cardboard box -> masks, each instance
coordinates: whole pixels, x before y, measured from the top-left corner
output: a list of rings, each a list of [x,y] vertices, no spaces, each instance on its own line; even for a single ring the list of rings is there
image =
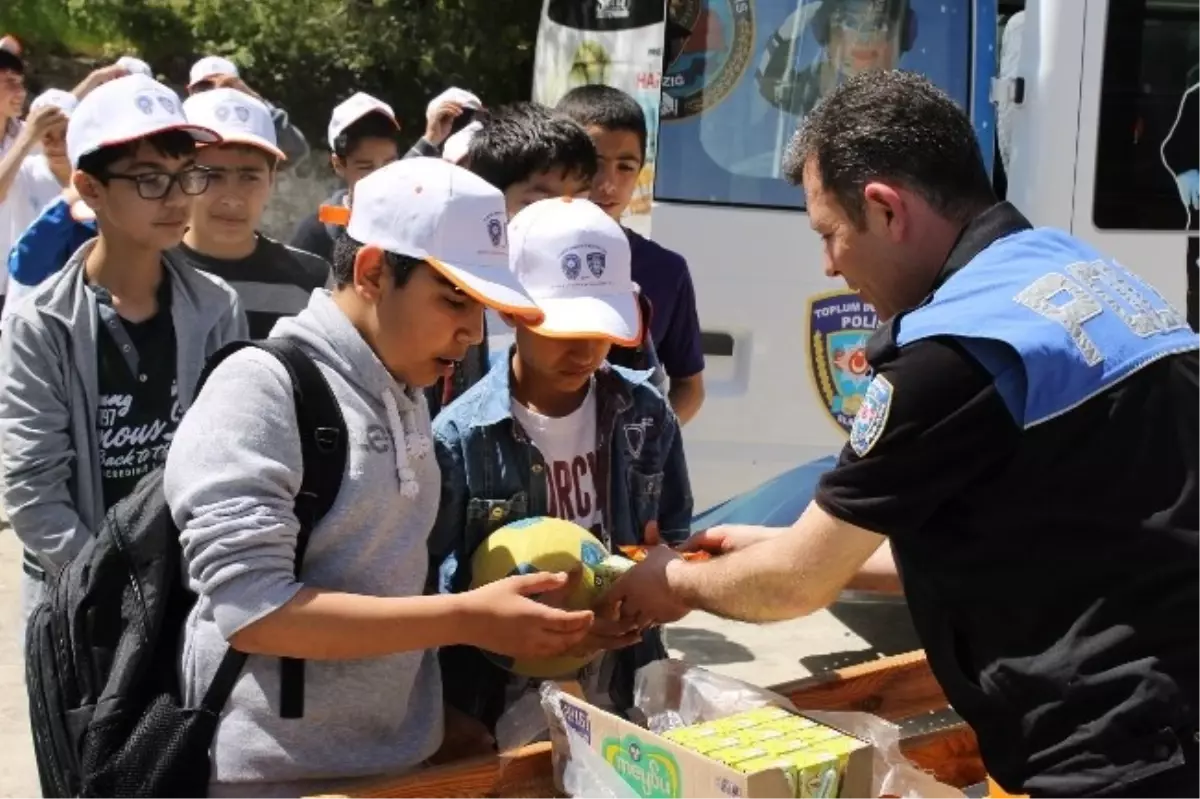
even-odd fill
[[[559,698],[563,724],[614,769],[637,794],[648,799],[695,798],[722,796],[755,799],[762,797],[865,797],[871,794],[873,747],[869,744],[842,734],[832,736],[816,735],[809,746],[775,756],[765,753],[755,759],[735,764],[723,763],[593,706],[577,697],[562,694]],[[552,717],[550,729],[554,750],[556,784],[562,790],[562,774],[569,757],[567,731]],[[712,734],[723,738],[747,728],[735,723],[736,730],[724,730],[718,720],[716,733],[686,733],[682,730],[672,731],[672,736],[696,739]],[[813,722],[808,728],[829,729]],[[761,722],[766,728],[772,721],[765,719]],[[744,748],[763,750],[748,744]]]

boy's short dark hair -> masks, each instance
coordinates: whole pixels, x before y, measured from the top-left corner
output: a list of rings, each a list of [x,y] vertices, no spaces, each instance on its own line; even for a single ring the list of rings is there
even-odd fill
[[[565,174],[578,174],[589,180],[595,176],[598,167],[595,147],[584,129],[571,119],[536,103],[520,102],[499,108],[471,139],[464,166],[502,191],[540,172],[558,170]]]
[[[160,155],[170,158],[180,158],[195,154],[197,144],[191,134],[182,130],[169,130],[125,143],[100,148],[80,158],[77,168],[102,182],[106,179],[109,170],[114,163],[137,152],[140,143],[144,141],[154,148]]]
[[[331,261],[332,269],[336,285],[341,288],[354,282],[354,265],[359,251],[364,245],[351,237],[341,228],[334,241]],[[391,268],[395,284],[399,287],[407,283],[418,266],[425,262],[419,259],[384,251],[385,262]]]
[[[641,157],[644,162],[647,148],[647,125],[644,111],[634,98],[619,89],[600,84],[590,84],[574,88],[561,98],[555,108],[557,112],[566,115],[585,128],[596,126],[609,131],[627,131],[637,135],[640,144]]]
[[[26,71],[24,60],[20,56],[0,47],[0,71],[9,71],[20,75],[24,75]]]
[[[360,118],[345,128],[334,140],[333,153],[344,161],[354,152],[365,139],[374,138],[396,140],[398,131],[395,123],[383,113],[378,111],[373,111]]]
[[[218,147],[247,152],[252,152],[262,157],[270,171],[274,171],[279,162],[279,158],[270,152],[261,147],[252,144],[239,142],[227,142],[223,144],[213,145]]]

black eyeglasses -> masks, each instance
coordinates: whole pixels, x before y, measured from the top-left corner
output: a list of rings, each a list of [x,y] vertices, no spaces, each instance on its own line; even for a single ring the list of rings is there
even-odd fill
[[[146,200],[158,200],[167,196],[177,182],[183,194],[190,196],[202,195],[209,186],[212,174],[209,170],[199,166],[190,166],[176,173],[152,172],[131,175],[108,172],[104,175],[105,179],[115,179],[128,180],[135,183],[139,197]]]

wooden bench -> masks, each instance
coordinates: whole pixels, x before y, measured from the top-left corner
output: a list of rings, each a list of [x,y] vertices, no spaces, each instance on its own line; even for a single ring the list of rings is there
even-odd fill
[[[915,651],[862,664],[772,687],[773,691],[789,697],[799,710],[865,711],[899,724],[923,720],[948,710],[946,699],[930,671],[923,652]],[[365,781],[349,786],[337,796],[360,797],[555,797],[550,743],[535,743],[504,754],[471,759],[421,771],[400,778]],[[962,788],[982,783],[986,778],[974,734],[963,722],[954,720],[947,724],[902,738],[901,750],[917,766],[933,773],[942,782]]]

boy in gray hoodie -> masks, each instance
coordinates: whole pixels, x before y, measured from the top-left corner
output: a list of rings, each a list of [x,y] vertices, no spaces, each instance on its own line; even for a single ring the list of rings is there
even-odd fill
[[[316,291],[304,312],[278,323],[272,336],[295,342],[314,360],[337,400],[348,431],[348,460],[340,491],[329,513],[314,527],[297,579],[293,572],[298,524],[292,507],[303,476],[301,447],[288,372],[270,355],[253,348],[234,353],[215,369],[173,439],[163,486],[180,535],[191,587],[200,596],[185,629],[181,660],[182,685],[189,704],[203,696],[228,645],[250,655],[215,732],[211,795],[296,795],[326,788],[329,780],[406,771],[435,753],[443,736],[442,686],[434,649],[464,643],[520,658],[567,652],[587,635],[593,615],[554,609],[528,597],[565,586],[567,575],[539,574],[512,577],[460,595],[425,596],[429,562],[427,545],[439,504],[440,476],[423,389],[448,371],[481,336],[484,305],[536,321],[542,314],[508,270],[503,195],[473,174],[439,159],[417,158],[386,165],[358,183],[347,229],[334,250],[335,291]],[[304,716],[299,719],[279,718],[279,657],[305,659]]]
[[[0,342],[0,462],[6,477],[2,500],[15,532],[24,544],[23,622],[42,595],[47,575],[54,576],[98,529],[106,512],[162,461],[207,357],[219,347],[246,334],[246,322],[235,293],[225,283],[165,254],[183,235],[194,196],[206,190],[209,175],[194,164],[196,141],[218,141],[216,133],[188,124],[174,91],[139,73],[108,82],[87,95],[74,110],[66,135],[73,185],[98,220],[98,236],[80,248],[61,271],[34,290],[4,322]]]

